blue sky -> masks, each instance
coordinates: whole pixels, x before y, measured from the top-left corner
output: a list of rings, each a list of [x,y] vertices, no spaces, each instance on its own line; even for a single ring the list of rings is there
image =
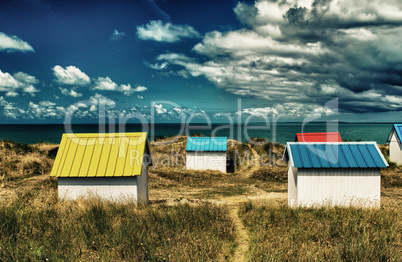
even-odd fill
[[[202,121],[224,122],[241,116],[242,121],[259,121],[276,116],[280,121],[292,121],[336,119],[342,121],[379,121],[400,122],[402,105],[402,46],[399,39],[402,34],[402,4],[397,0],[377,1],[360,0],[351,2],[345,0],[319,1],[303,0],[267,1],[263,0],[238,2],[233,0],[197,1],[144,0],[140,1],[64,1],[18,0],[19,1],[0,1],[0,123],[63,123],[69,115],[75,123],[97,122],[104,109],[106,117],[121,116],[135,122],[141,119],[159,122]]]

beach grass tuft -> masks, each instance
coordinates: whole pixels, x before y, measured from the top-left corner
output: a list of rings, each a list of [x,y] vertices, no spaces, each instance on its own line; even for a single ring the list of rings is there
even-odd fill
[[[320,208],[291,208],[286,205],[256,205],[248,201],[241,206],[239,214],[250,233],[250,246],[248,254],[250,261],[400,261],[402,254],[402,225],[402,207],[374,209],[344,208],[339,207],[333,208],[326,207]]]
[[[120,203],[105,202],[98,199],[92,199],[73,202],[58,202],[56,191],[45,191],[36,190],[20,193],[12,202],[0,204],[0,261],[7,261],[56,261],[60,260],[75,261],[91,261],[95,260],[112,261],[223,261],[229,256],[234,244],[234,226],[226,208],[208,203],[196,205],[183,204],[172,206],[161,205],[157,206],[138,205],[132,202]]]

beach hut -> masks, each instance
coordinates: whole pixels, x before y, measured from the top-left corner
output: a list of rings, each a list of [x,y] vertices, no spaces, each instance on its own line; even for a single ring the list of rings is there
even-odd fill
[[[227,137],[188,137],[187,141],[186,150],[186,165],[187,169],[202,170],[218,170],[226,173],[227,163]]]
[[[297,133],[295,137],[295,142],[342,142],[341,136],[340,136],[339,132],[322,132],[318,133]]]
[[[390,134],[388,138],[388,142],[390,143],[389,148],[389,157],[390,161],[394,162],[400,165],[402,164],[402,124],[394,124],[391,130]]]
[[[51,176],[57,177],[59,199],[75,200],[82,197],[93,196],[115,201],[120,200],[131,200],[144,202],[148,202],[148,166],[152,165],[146,131],[137,133],[100,133],[63,134],[61,141],[51,173]]]
[[[348,206],[350,205],[366,207],[380,207],[380,168],[388,167],[388,165],[375,142],[351,142],[329,143],[297,143],[291,142],[286,145],[283,160],[289,161],[288,178],[288,204],[291,206],[306,206],[304,207],[330,205]]]

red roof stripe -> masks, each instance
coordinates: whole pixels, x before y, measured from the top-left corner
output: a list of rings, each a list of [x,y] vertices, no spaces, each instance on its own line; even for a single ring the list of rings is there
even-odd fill
[[[341,136],[340,136],[339,132],[323,132],[319,133],[297,133],[295,138],[295,142],[342,142]]]

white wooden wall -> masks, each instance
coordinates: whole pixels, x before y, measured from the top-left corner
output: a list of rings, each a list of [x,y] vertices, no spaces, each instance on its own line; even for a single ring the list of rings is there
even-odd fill
[[[289,164],[288,175],[288,205],[291,206],[296,206],[297,204],[297,168],[291,167]]]
[[[396,136],[396,132],[394,131],[393,131],[390,142],[390,146],[389,150],[390,158],[391,161],[396,163],[400,165],[402,165],[402,146],[400,142],[398,140]]]
[[[142,171],[140,176],[124,177],[58,177],[58,191],[59,199],[64,200],[76,200],[78,199],[92,196],[107,200],[116,201],[122,201],[126,200],[131,201],[138,201],[148,203],[149,199],[148,182],[148,169],[147,162],[143,161]],[[149,154],[147,150],[144,155],[144,159],[149,158]]]
[[[380,169],[373,169],[367,168],[363,169],[353,168],[348,169],[297,169],[296,187],[297,194],[294,206],[303,206],[307,207],[328,205],[333,206],[348,206],[350,205],[362,207],[380,207]],[[293,193],[289,191],[289,199]]]
[[[226,156],[226,152],[186,152],[186,168],[188,169],[201,170],[218,170],[222,172],[226,173],[226,165],[227,161]]]
[[[91,197],[98,197],[102,199],[113,201],[139,201],[147,204],[149,200],[148,193],[148,167],[144,165],[141,176],[123,177],[58,177],[58,191],[59,199],[64,200],[76,200],[80,198]]]
[[[133,176],[134,177],[58,177],[58,192],[60,200],[75,200],[82,198],[93,196],[108,200],[117,201],[122,199],[133,200],[138,200],[137,189],[137,177]]]

